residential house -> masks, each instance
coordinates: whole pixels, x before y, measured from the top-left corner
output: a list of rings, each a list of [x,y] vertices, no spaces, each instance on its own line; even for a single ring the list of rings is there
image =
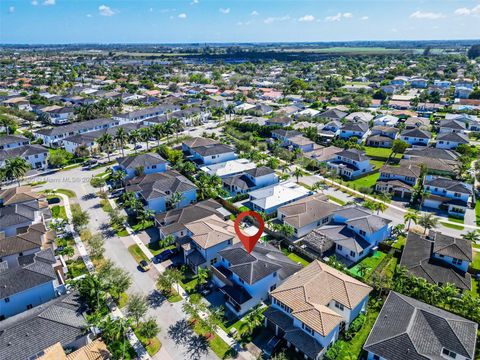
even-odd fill
[[[164,239],[170,235],[177,239],[184,237],[188,233],[185,224],[214,215],[224,220],[228,219],[231,213],[225,209],[216,201],[209,199],[193,204],[189,205],[183,208],[170,210],[160,214],[155,214],[155,222],[158,229],[160,239]]]
[[[314,150],[307,153],[303,154],[303,156],[316,161],[319,163],[326,163],[335,159],[336,159],[337,154],[343,151],[345,149],[332,146],[327,147],[317,146]]]
[[[375,116],[368,112],[354,112],[343,118],[347,121],[352,122],[362,122],[369,123],[374,117]]]
[[[249,200],[246,204],[246,206],[257,212],[263,212],[267,214],[274,214],[277,210],[280,207],[312,194],[313,193],[302,186],[290,181],[286,181],[273,185],[255,190],[249,193]]]
[[[345,124],[344,124],[339,131],[338,136],[343,139],[350,139],[351,137],[355,137],[357,138],[359,143],[361,142],[368,136],[369,132],[369,128],[368,124],[363,122],[359,122],[353,123],[354,122],[350,122]]]
[[[17,266],[10,268],[6,262],[3,262],[2,269],[0,273],[0,321],[25,311],[42,304],[66,292],[63,279],[54,267],[57,261],[51,248],[28,255],[24,255],[17,258],[18,264]]]
[[[241,159],[236,159],[227,161],[222,163],[218,163],[201,167],[200,170],[212,176],[214,175],[222,178],[231,176],[242,173],[249,170],[256,168],[256,164],[248,159],[239,158]]]
[[[464,217],[466,209],[473,206],[475,199],[472,185],[456,180],[430,175],[426,175],[424,182],[424,188],[430,194],[424,199],[423,206],[438,209],[446,210],[452,216]]]
[[[271,134],[273,139],[281,141],[283,147],[284,146],[288,146],[289,144],[289,139],[299,136],[302,136],[302,133],[296,130],[274,129],[276,130],[272,130]]]
[[[112,356],[106,345],[101,338],[97,338],[91,342],[70,353],[67,355],[60,342],[57,343],[45,349],[40,353],[36,359],[41,360],[111,360]],[[69,351],[71,350],[67,349]]]
[[[46,169],[48,166],[48,158],[49,154],[48,149],[40,145],[32,144],[8,149],[4,150],[0,150],[0,167],[4,167],[7,159],[17,158],[18,157],[23,159],[29,164],[32,169]]]
[[[47,114],[48,114],[49,118],[51,124],[56,125],[62,125],[70,123],[74,117],[75,111],[76,110],[72,107],[55,107],[55,108],[47,111],[44,109],[41,111]]]
[[[209,165],[226,162],[227,161],[236,159],[237,155],[232,147],[207,138],[193,138],[185,141],[182,144],[182,149],[186,154],[188,159],[200,165]]]
[[[409,232],[405,246],[403,250],[400,265],[406,268],[411,275],[425,279],[430,283],[440,285],[450,283],[462,290],[471,290],[471,275],[466,271],[473,256],[471,243],[465,239],[455,238],[430,230],[429,235],[421,235],[411,232]]]
[[[338,209],[339,206],[329,201],[327,196],[322,194],[316,194],[301,199],[281,207],[277,211],[277,217],[279,221],[291,226],[294,230],[294,238],[300,238],[306,235],[316,228],[330,222],[332,218],[333,211]]]
[[[421,174],[421,167],[417,163],[406,160],[401,160],[399,166],[383,165],[380,170],[380,176],[376,183],[375,188],[376,192],[381,192],[388,193],[397,198],[410,200],[413,194],[415,185],[416,185]]]
[[[447,119],[445,120],[441,120],[439,126],[439,134],[452,133],[465,133],[467,127],[466,123],[459,120],[451,119]]]
[[[293,149],[298,149],[305,153],[308,152],[313,151],[317,144],[308,138],[302,135],[299,136],[295,136],[288,139],[288,145]]]
[[[337,133],[341,128],[343,126],[342,122],[341,122],[337,120],[334,120],[329,122],[323,126],[322,131],[328,131],[333,133]]]
[[[410,83],[411,87],[415,88],[419,88],[423,89],[428,87],[428,80],[424,78],[415,77],[410,79]]]
[[[380,115],[376,117],[373,121],[373,125],[376,126],[395,127],[400,119],[396,116],[390,115],[386,114],[388,115]]]
[[[233,312],[236,316],[240,317],[250,310],[269,298],[269,293],[275,289],[280,285],[290,276],[303,268],[301,264],[297,264],[291,260],[278,249],[268,244],[258,243],[253,250],[249,253],[245,250],[242,244],[239,243],[218,252],[219,260],[211,269],[213,281],[220,287],[220,291],[225,295],[225,304],[228,309]]]
[[[383,147],[392,148],[393,142],[396,138],[398,133],[398,129],[393,127],[385,126],[374,126],[371,130],[370,135],[366,141],[366,145],[376,147]]]
[[[267,120],[266,123],[267,126],[272,126],[287,127],[292,125],[293,123],[293,119],[289,117],[285,116],[280,116],[282,117],[274,117]]]
[[[416,117],[411,117],[407,118],[404,122],[405,126],[405,129],[409,129],[408,130],[412,129],[419,128],[423,130],[428,130],[430,126],[430,120],[427,118],[418,117],[414,116]]]
[[[345,118],[348,114],[348,113],[341,111],[337,109],[330,109],[318,115],[318,117],[321,119],[332,121],[339,121]]]
[[[119,121],[120,124],[135,122],[139,122],[155,117],[163,115],[167,113],[174,112],[180,110],[180,106],[172,104],[167,105],[163,104],[153,107],[151,107],[133,111],[123,114],[114,114],[112,119]]]
[[[348,328],[355,318],[366,311],[369,294],[373,288],[321,262],[316,260],[303,269],[292,275],[282,284],[271,292],[272,305],[264,312],[265,320],[265,326],[274,332],[276,336],[285,340],[288,346],[303,354],[306,359],[320,360],[325,353],[337,340],[341,331]]]
[[[0,322],[0,359],[17,359],[21,360],[34,359],[43,355],[45,349],[59,342],[64,349],[74,350],[86,345],[90,340],[90,332],[88,329],[87,322],[82,314],[83,310],[77,292],[72,293],[58,297],[40,306],[35,307],[22,313]]]
[[[366,156],[364,152],[357,149],[347,149],[337,153],[335,159],[327,162],[328,167],[335,171],[339,175],[351,179],[367,173],[374,169],[370,163],[370,159]]]
[[[279,183],[279,179],[274,170],[265,166],[260,166],[247,170],[242,173],[231,176],[227,176],[222,179],[224,188],[232,195],[234,196],[238,194],[244,194],[251,191]]]
[[[126,174],[125,180],[129,180],[136,176],[163,172],[167,171],[167,166],[168,162],[159,155],[155,153],[147,153],[132,156],[128,156],[117,159],[117,165],[113,167],[113,171],[124,171]]]
[[[466,134],[459,132],[451,132],[447,133],[438,133],[435,144],[436,148],[449,149],[456,149],[460,145],[465,144],[469,144],[469,138]]]
[[[219,261],[219,257],[218,253],[222,250],[230,246],[240,242],[238,237],[235,232],[233,220],[224,220],[216,215],[210,215],[210,216],[187,223],[185,227],[187,230],[186,236],[177,240],[177,243],[182,250],[185,264],[189,266],[195,274],[199,267],[204,268],[215,265]]]
[[[432,136],[430,132],[425,130],[422,130],[418,128],[407,130],[402,131],[400,135],[400,139],[404,141],[413,147],[422,147],[427,146],[430,142]]]
[[[395,360],[400,359],[404,360],[425,359],[474,359],[478,325],[474,322],[393,291],[391,290],[363,347],[368,354],[366,360]]]
[[[4,150],[11,149],[24,146],[30,144],[30,140],[27,138],[23,136],[13,135],[1,135],[0,138],[0,150]]]
[[[148,209],[158,213],[163,212],[171,208],[183,208],[195,202],[196,198],[197,187],[189,180],[175,170],[169,170],[162,173],[157,173],[145,174],[134,178],[128,181],[126,188],[126,192],[134,192],[145,204]],[[172,195],[178,192],[181,196],[181,200],[175,204],[171,204]]]
[[[333,211],[330,223],[317,229],[318,233],[331,240],[335,245],[335,251],[337,255],[344,258],[350,263],[359,261],[366,256],[377,247],[380,242],[388,238],[391,232],[391,221],[373,214],[369,210],[356,206],[351,207],[346,207]]]

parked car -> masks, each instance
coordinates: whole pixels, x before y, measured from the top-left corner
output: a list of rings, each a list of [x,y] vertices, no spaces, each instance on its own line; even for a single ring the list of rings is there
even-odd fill
[[[139,144],[135,146],[134,149],[137,150],[142,148],[143,147]]]
[[[165,250],[155,256],[155,261],[158,263],[160,263],[169,259],[177,254],[179,252],[175,249],[169,249]]]
[[[139,265],[142,270],[142,271],[147,272],[149,269],[150,271],[150,264],[145,260],[141,260],[139,264]]]
[[[59,197],[51,197],[53,198],[49,198],[48,197],[47,202],[49,205],[61,203],[59,202],[61,201]]]

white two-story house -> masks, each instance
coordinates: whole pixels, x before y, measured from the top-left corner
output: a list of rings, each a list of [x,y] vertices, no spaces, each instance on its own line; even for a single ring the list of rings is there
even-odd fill
[[[337,153],[334,159],[327,162],[328,167],[334,170],[338,174],[346,178],[351,179],[367,173],[374,169],[370,163],[370,159],[366,156],[364,152],[357,149],[348,149]]]
[[[450,214],[454,216],[463,217],[467,208],[473,206],[475,200],[472,185],[456,180],[428,175],[424,179],[424,188],[429,193],[428,197],[424,199],[423,205],[427,207],[446,210]]]

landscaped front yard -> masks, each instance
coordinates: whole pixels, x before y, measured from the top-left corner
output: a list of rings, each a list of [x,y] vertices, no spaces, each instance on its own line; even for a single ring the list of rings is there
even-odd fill
[[[347,186],[356,190],[360,189],[361,188],[373,188],[375,185],[380,176],[380,172],[377,172],[354,180],[348,181],[346,182]]]
[[[145,256],[143,252],[138,245],[135,244],[128,247],[128,249],[129,253],[132,255],[137,263],[140,263],[140,261],[144,260],[148,262],[148,260],[146,256]]]
[[[193,329],[199,335],[206,337],[213,352],[221,359],[229,358],[233,355],[232,352],[233,351],[228,344],[221,339],[218,335],[209,333],[207,330],[202,327],[199,322],[195,322]]]

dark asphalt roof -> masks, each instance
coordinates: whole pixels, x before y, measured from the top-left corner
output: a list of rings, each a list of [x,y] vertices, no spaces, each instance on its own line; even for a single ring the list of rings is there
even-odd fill
[[[427,180],[424,181],[424,185],[436,188],[446,189],[448,191],[456,192],[471,195],[473,195],[473,190],[468,187],[463,182],[446,178],[438,177]]]
[[[411,360],[440,359],[443,348],[450,350],[464,357],[473,359],[478,324],[438,308],[431,306],[409,297],[391,291],[388,296],[371,332],[364,346],[365,350],[372,352],[385,359],[392,360]]]
[[[287,257],[279,250],[272,246],[267,244],[257,244],[253,251],[249,255],[245,250],[242,244],[239,243],[219,252],[219,255],[231,263],[229,270],[237,275],[248,284],[253,284],[275,272],[280,280],[285,279],[302,268],[302,266],[295,263]]]
[[[117,159],[118,164],[122,167],[126,169],[135,169],[138,167],[149,167],[153,165],[164,164],[167,162],[160,155],[153,153],[147,153],[145,154],[141,154],[132,156],[128,156],[121,158]]]

